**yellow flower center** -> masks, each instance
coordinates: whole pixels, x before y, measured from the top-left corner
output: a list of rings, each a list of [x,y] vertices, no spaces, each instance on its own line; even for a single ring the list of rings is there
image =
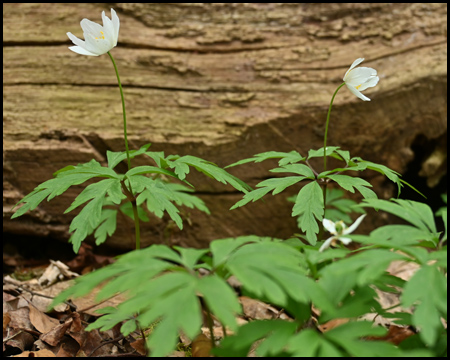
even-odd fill
[[[101,39],[105,39],[104,32],[102,31],[100,31],[101,35],[100,37],[95,37],[96,40]]]
[[[360,85],[356,86],[357,91],[362,85],[361,83]]]

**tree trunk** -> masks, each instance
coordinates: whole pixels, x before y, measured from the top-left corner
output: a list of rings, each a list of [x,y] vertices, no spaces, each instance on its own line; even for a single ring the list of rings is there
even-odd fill
[[[401,173],[405,172],[416,151],[427,151],[421,173],[427,177],[430,186],[435,186],[446,172],[447,54],[446,4],[400,4],[200,3],[142,4],[122,3],[111,5],[117,12],[121,23],[118,46],[112,50],[120,73],[126,101],[130,148],[135,149],[151,141],[151,150],[173,154],[198,156],[224,166],[261,152],[298,150],[302,155],[323,145],[324,126],[330,98],[355,58],[365,57],[363,65],[377,69],[380,79],[379,85],[364,92],[372,101],[363,102],[343,87],[334,101],[327,145],[339,146],[356,156],[385,165]],[[100,24],[102,9],[110,18],[110,9],[103,4],[18,4],[4,4],[3,66],[4,232],[68,239],[68,225],[75,214],[62,214],[82,188],[73,189],[17,219],[10,220],[12,205],[61,168],[95,159],[105,164],[107,151],[124,151],[121,101],[113,68],[108,56],[92,57],[72,53],[66,31],[83,38],[79,23],[84,17]],[[249,234],[286,238],[298,231],[287,197],[300,190],[294,187],[283,193],[232,211],[227,210],[243,196],[233,189],[194,173],[188,178],[212,212],[210,216],[191,210],[185,212],[186,228],[180,232],[165,216],[142,226],[143,245],[163,242],[185,246],[204,247],[214,239]],[[230,168],[230,172],[252,185],[271,175],[268,170],[277,164],[271,161]],[[133,223],[124,219],[107,244],[126,249],[134,245]],[[380,174],[368,172],[363,176],[372,183],[379,197],[388,198],[397,193]],[[132,165],[143,165],[144,158],[136,158]],[[116,168],[126,172],[125,163]]]

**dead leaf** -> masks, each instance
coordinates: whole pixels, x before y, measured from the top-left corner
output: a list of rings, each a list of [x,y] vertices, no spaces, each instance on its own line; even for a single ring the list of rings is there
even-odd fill
[[[46,285],[48,286],[53,284],[60,280],[69,279],[80,275],[71,271],[70,271],[68,266],[58,260],[59,261],[50,260],[50,265],[46,269],[43,274],[38,281],[39,285]]]
[[[193,341],[191,347],[192,357],[210,357],[211,353],[212,346],[211,339],[202,333],[197,336]]]
[[[49,332],[56,327],[60,325],[59,321],[55,319],[50,317],[30,304],[28,308],[29,308],[29,318],[33,326],[40,332],[44,334]]]
[[[145,355],[147,354],[145,344],[145,339],[141,338],[140,338],[135,341],[131,343],[130,342],[130,346],[136,350],[140,355]]]
[[[60,341],[66,333],[66,331],[71,325],[74,319],[70,318],[65,322],[55,327],[51,330],[42,335],[41,335],[40,339],[48,344],[52,346],[56,346]]]
[[[250,298],[245,296],[240,296],[239,300],[242,306],[244,315],[251,319],[256,319],[260,320],[265,319],[274,319],[293,320],[283,312],[261,301]]]
[[[365,338],[368,340],[381,340],[389,342],[395,344],[393,345],[398,345],[403,341],[409,337],[416,334],[415,333],[415,332],[408,327],[404,327],[395,325],[390,325],[388,331],[388,332],[385,336],[379,337],[373,336]]]
[[[33,351],[25,351],[18,355],[12,356],[15,357],[56,357],[56,355],[51,351],[47,349],[41,349],[43,350]]]
[[[337,318],[339,319],[334,319],[329,321],[324,324],[318,326],[319,332],[320,330],[323,334],[324,333],[332,329],[337,327],[350,321],[350,319],[346,318]]]

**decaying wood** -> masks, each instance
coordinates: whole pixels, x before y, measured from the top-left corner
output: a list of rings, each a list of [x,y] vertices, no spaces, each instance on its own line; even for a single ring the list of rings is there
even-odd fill
[[[341,146],[357,156],[386,165],[402,174],[414,155],[411,146],[418,135],[430,140],[443,138],[447,130],[446,116],[447,80],[446,4],[258,4],[152,3],[146,4],[112,4],[121,21],[118,47],[112,50],[118,66],[125,93],[130,144],[133,149],[151,141],[153,151],[199,156],[223,166],[258,153],[271,150],[284,151],[296,150],[305,155],[309,149],[322,147],[325,120],[331,96],[351,63],[360,56],[366,59],[363,65],[378,69],[380,84],[364,93],[373,100],[365,103],[343,88],[334,101],[328,144]],[[74,214],[62,214],[82,188],[73,189],[21,218],[10,220],[11,206],[62,167],[95,159],[104,163],[106,150],[124,151],[121,102],[112,65],[107,56],[93,57],[77,55],[66,48],[71,45],[66,32],[83,37],[79,22],[83,17],[101,23],[101,10],[111,14],[104,4],[20,4],[3,4],[3,38],[4,232],[68,238],[68,226]],[[202,247],[213,239],[246,234],[286,237],[297,231],[295,221],[290,215],[292,206],[282,194],[229,212],[229,208],[242,197],[231,188],[193,173],[190,179],[213,214],[209,216],[193,211],[186,212],[186,228],[180,233],[168,219],[154,219],[143,228],[143,244],[161,242]],[[252,185],[269,176],[268,170],[276,163],[267,162],[233,168],[229,171]],[[132,224],[122,221],[116,234],[108,244],[125,248],[133,247]],[[382,177],[367,173],[380,197],[392,197],[394,188],[386,187]],[[285,193],[291,196],[298,188]]]

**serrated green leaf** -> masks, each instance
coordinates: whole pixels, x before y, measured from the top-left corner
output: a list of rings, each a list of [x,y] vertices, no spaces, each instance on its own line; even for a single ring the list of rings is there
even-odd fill
[[[223,279],[214,274],[213,275],[204,277],[201,278],[198,283],[198,290],[203,296],[209,308],[221,322],[223,325],[227,326],[235,332],[237,329],[236,315],[241,312],[241,306],[234,291],[230,287]]]
[[[353,193],[355,188],[362,194],[364,198],[368,198],[369,199],[373,198],[377,198],[376,194],[371,190],[367,188],[373,186],[363,179],[356,177],[352,177],[347,175],[337,174],[333,175],[328,175],[327,178],[331,179],[337,183],[344,189]]]
[[[135,175],[150,174],[161,174],[177,178],[178,180],[178,177],[174,172],[157,167],[153,166],[139,166],[129,170],[125,175],[126,177],[130,177]]]
[[[243,198],[230,208],[230,210],[243,206],[250,202],[253,202],[260,199],[273,189],[270,187],[266,187],[262,188],[256,189],[245,194]]]
[[[131,202],[127,202],[120,206],[120,211],[125,215],[129,217],[134,221],[134,213],[133,209],[132,204]],[[150,220],[147,215],[145,211],[141,206],[137,206],[138,218],[142,221],[147,222]]]
[[[301,175],[306,178],[312,179],[316,178],[312,170],[307,165],[301,164],[289,164],[281,167],[270,170],[272,172],[276,172],[281,173],[286,172],[295,173]]]
[[[279,162],[279,167],[291,163],[295,163],[306,159],[300,155],[297,151],[292,151],[288,153],[283,152],[271,151],[268,152],[261,153],[255,155],[251,158],[244,159],[229,165],[224,168],[226,168],[244,164],[249,162],[253,162],[258,163],[269,159],[280,158],[282,159]]]
[[[108,150],[106,153],[107,155],[108,167],[112,169],[119,163],[127,158],[126,152],[112,152]],[[131,150],[129,151],[129,155],[130,159],[142,154],[146,152],[146,150],[151,146],[150,142],[149,144],[143,145],[140,149],[136,150]]]
[[[290,177],[277,178],[273,178],[267,179],[257,184],[256,187],[260,188],[261,187],[265,187],[270,189],[269,191],[273,190],[272,195],[276,195],[284,190],[288,187],[293,185],[305,179],[305,177],[303,176],[288,176]],[[247,195],[250,193],[246,194]]]
[[[174,250],[175,248],[180,254],[181,264],[190,270],[193,270],[198,261],[203,255],[209,251],[208,249],[203,249],[185,248],[177,246],[174,246]]]
[[[423,265],[404,286],[403,293],[401,297],[401,302],[404,307],[408,307],[415,304],[415,310],[412,317],[414,325],[420,328],[420,336],[427,345],[432,346],[436,343],[440,329],[442,329],[441,316],[446,317],[447,309],[447,285],[445,276],[441,273],[435,265]]]
[[[165,182],[158,180],[154,180],[141,175],[134,175],[129,178],[132,184],[132,189],[140,189],[135,191],[141,191],[142,188],[146,188],[136,197],[136,202],[138,206],[145,202],[149,211],[153,212],[157,217],[161,218],[165,210],[181,230],[183,227],[182,219],[179,215],[179,211],[175,205],[172,202],[176,197],[172,190],[168,187],[167,187]]]
[[[125,197],[121,190],[120,180],[116,179],[106,179],[96,183],[88,185],[76,198],[70,206],[70,207],[66,209],[64,213],[68,213],[87,201],[96,198],[104,198],[107,193],[110,197],[110,200],[117,204],[119,204]]]
[[[414,201],[399,199],[391,199],[391,201],[379,199],[365,199],[360,206],[365,207],[370,207],[383,210],[395,215],[405,220],[419,228],[425,231],[431,231],[434,235],[436,232],[436,228],[432,212],[428,205]]]
[[[225,239],[215,240],[210,244],[210,249],[213,256],[213,265],[215,269],[226,260],[230,255],[234,251],[241,246],[246,243],[255,242],[259,241],[259,237],[253,236],[243,236],[236,238],[229,238]]]
[[[234,176],[230,174],[226,171],[215,164],[211,162],[192,156],[187,156],[179,157],[174,161],[169,164],[171,168],[174,168],[174,172],[178,175],[181,180],[184,180],[186,176],[189,172],[189,167],[192,166],[198,171],[222,183],[226,184],[228,183],[236,189],[245,193],[246,193],[252,189],[241,180]]]
[[[319,229],[317,221],[322,221],[324,210],[323,195],[322,190],[316,181],[315,181],[303,186],[297,196],[296,201],[292,211],[292,216],[299,216],[300,218],[298,222],[301,230],[306,233],[306,238],[311,245],[315,245],[317,240],[315,235],[318,233]]]
[[[317,150],[312,150],[314,149],[309,150],[307,159],[309,160],[310,159],[316,157],[323,157],[324,155],[324,151],[323,147]],[[326,149],[326,156],[330,156],[332,153],[338,149],[340,148],[338,147],[332,146],[328,146]]]
[[[108,236],[112,236],[116,229],[117,210],[111,209],[103,209],[100,220],[100,224],[95,231],[94,235],[96,239],[96,245],[99,245],[105,242]]]

